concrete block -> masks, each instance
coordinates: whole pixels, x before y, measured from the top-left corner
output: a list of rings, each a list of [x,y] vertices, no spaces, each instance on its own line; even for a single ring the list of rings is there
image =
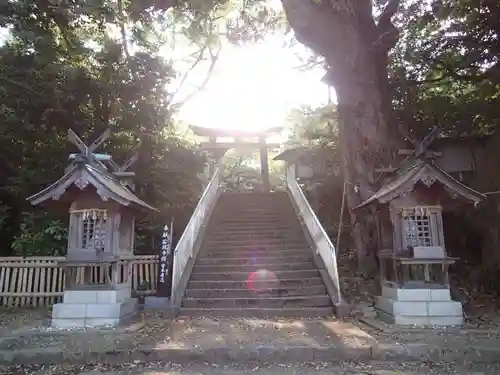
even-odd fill
[[[119,288],[116,290],[99,291],[97,298],[97,303],[124,303],[127,299],[131,298],[131,290],[126,288],[126,284],[124,288]]]
[[[63,299],[63,303],[78,304],[96,303],[98,296],[98,291],[90,290],[81,290],[83,291],[75,290],[69,290],[64,292]]]
[[[345,302],[343,300],[342,302],[335,304],[334,309],[335,307],[335,314],[337,318],[345,318],[350,316],[351,312],[350,306]]]
[[[98,303],[100,304],[94,303],[96,304],[90,304],[86,305],[86,313],[85,317],[89,319],[92,318],[113,318],[120,317],[121,303]]]
[[[429,323],[430,325],[443,326],[459,326],[463,324],[463,317],[461,316],[442,316],[440,317],[432,316],[430,317],[429,318]]]
[[[428,315],[432,317],[449,316],[457,316],[462,317],[463,313],[461,303],[453,301],[435,301],[431,302],[428,302]]]
[[[51,327],[59,329],[70,329],[81,328],[85,328],[85,319],[78,319],[56,318],[52,318],[51,323]]]
[[[429,301],[430,299],[430,290],[426,289],[398,289],[398,301]]]
[[[96,303],[103,304],[108,303],[112,303],[116,302],[116,291],[112,291],[109,290],[105,291],[99,291],[98,294]]]
[[[382,296],[388,298],[398,301],[450,301],[451,299],[450,290],[445,288],[419,288],[415,287],[403,288],[397,288],[386,286],[382,286]]]
[[[427,316],[409,316],[397,315],[395,316],[394,317],[394,323],[398,325],[413,325],[422,326],[429,325],[430,323],[430,318]]]
[[[58,318],[65,319],[79,318],[84,319],[86,316],[86,304],[59,303],[53,306],[52,315],[53,318],[58,319]]]
[[[430,290],[428,289],[416,289],[410,288],[408,289],[383,287],[382,295],[388,298],[398,301],[415,301],[419,302],[424,301],[429,301],[431,297]]]
[[[425,316],[428,314],[427,309],[427,302],[403,301],[396,301],[383,297],[378,297],[377,300],[376,308],[385,312],[392,315]]]
[[[431,300],[434,301],[451,301],[451,297],[450,290],[448,289],[443,289],[435,289],[431,290]]]
[[[96,327],[110,326],[113,327],[117,326],[120,322],[120,318],[89,318],[85,320],[85,326],[89,328]]]

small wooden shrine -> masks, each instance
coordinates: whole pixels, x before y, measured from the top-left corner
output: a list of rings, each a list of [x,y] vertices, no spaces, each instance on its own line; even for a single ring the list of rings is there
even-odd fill
[[[383,185],[376,193],[355,209],[359,210],[374,205],[378,213],[378,242],[382,247],[379,252],[382,295],[377,299],[376,308],[378,315],[387,322],[405,325],[458,325],[463,323],[461,303],[451,300],[448,277],[448,267],[457,260],[447,255],[444,239],[442,216],[442,211],[448,200],[459,197],[475,204],[485,199],[484,195],[462,184],[440,168],[434,160],[440,154],[427,150],[431,136],[422,142],[411,141],[415,146],[415,150],[400,150],[400,154],[408,156],[399,168],[386,168],[382,171],[386,174]]]
[[[68,328],[109,325],[114,327],[122,319],[136,310],[136,300],[131,298],[131,269],[124,256],[133,255],[135,231],[135,213],[139,210],[156,210],[133,194],[133,184],[130,179],[134,176],[133,172],[127,171],[137,159],[137,152],[122,167],[115,163],[109,155],[94,153],[97,148],[109,138],[110,130],[106,131],[88,147],[71,129],[68,135],[69,141],[76,145],[81,153],[69,155],[71,162],[62,178],[40,192],[27,199],[34,205],[43,204],[49,206],[57,204],[69,210],[69,223],[67,257],[62,263],[65,276],[65,286],[63,302],[53,306],[52,325],[57,328]]]
[[[201,148],[208,153],[213,160],[212,167],[223,157],[228,150],[233,148],[238,149],[259,149],[260,153],[261,171],[263,187],[265,191],[270,191],[270,186],[268,160],[268,149],[281,147],[279,143],[267,143],[265,138],[279,134],[282,130],[281,126],[255,132],[225,129],[190,126],[191,129],[197,136],[209,138],[209,141],[201,143]],[[221,138],[230,138],[234,140],[229,142],[226,141],[217,142]]]

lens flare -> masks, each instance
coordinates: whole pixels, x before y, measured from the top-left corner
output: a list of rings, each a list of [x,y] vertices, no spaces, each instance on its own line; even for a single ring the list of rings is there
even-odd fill
[[[245,284],[247,289],[257,292],[265,290],[273,289],[277,289],[279,283],[277,277],[275,273],[269,270],[264,269],[260,269],[251,273],[248,277]]]

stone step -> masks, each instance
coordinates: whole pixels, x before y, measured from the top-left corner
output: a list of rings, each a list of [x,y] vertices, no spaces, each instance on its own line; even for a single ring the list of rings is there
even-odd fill
[[[283,205],[279,206],[270,204],[269,203],[265,203],[259,206],[253,206],[233,204],[225,206],[217,206],[214,208],[213,215],[230,215],[235,214],[243,216],[271,215],[286,215],[291,213],[295,213],[294,208],[290,205]]]
[[[228,259],[233,258],[248,258],[271,257],[282,257],[291,256],[308,255],[312,254],[311,250],[305,246],[297,247],[283,248],[280,246],[269,246],[265,248],[253,246],[245,246],[247,247],[220,248],[221,247],[209,248],[201,247],[199,256],[204,259],[207,258]]]
[[[250,273],[259,270],[265,269],[273,272],[280,271],[284,271],[303,270],[312,269],[316,268],[315,264],[311,261],[306,262],[286,263],[274,264],[232,265],[197,265],[195,262],[195,266],[192,272],[203,273],[232,272],[246,272]]]
[[[191,281],[242,281],[247,280],[249,276],[249,272],[235,272],[205,273],[193,272],[191,275]],[[318,277],[320,272],[316,269],[307,269],[305,270],[283,271],[278,271],[274,273],[277,280],[284,279],[298,279],[314,277]]]
[[[247,278],[240,280],[194,280],[190,279],[188,282],[187,289],[224,289],[228,290],[239,289],[246,289],[246,282]],[[301,278],[291,278],[287,279],[283,278],[279,278],[279,288],[297,289],[297,288],[313,286],[323,286],[323,282],[318,272],[317,276],[310,277],[305,279]]]
[[[300,232],[290,231],[286,232],[274,231],[268,231],[267,233],[259,232],[248,231],[236,233],[228,231],[222,232],[211,233],[207,233],[205,237],[207,240],[214,241],[224,241],[222,240],[231,241],[242,240],[263,239],[300,240],[304,238],[304,235]]]
[[[272,228],[254,227],[253,226],[249,227],[245,226],[234,229],[228,229],[224,227],[212,227],[207,229],[206,236],[219,236],[230,235],[234,236],[245,235],[253,235],[272,236],[293,235],[298,233],[303,234],[302,229],[297,224],[296,228],[285,227],[281,228],[277,228],[271,227]]]
[[[292,212],[295,210],[291,204],[282,204],[278,205],[274,204],[269,204],[267,201],[265,204],[255,205],[244,204],[244,205],[233,204],[223,205],[218,205],[214,210],[214,212],[231,212],[232,209],[236,210],[239,213],[270,213]]]
[[[267,224],[263,224],[259,222],[254,223],[250,225],[244,223],[232,222],[222,224],[210,221],[210,222],[207,228],[207,233],[210,233],[214,231],[233,232],[239,233],[240,232],[246,232],[250,231],[255,232],[280,231],[287,231],[300,232],[302,231],[302,227],[299,222],[294,223],[284,224],[276,223],[272,225]]]
[[[299,221],[291,219],[273,220],[256,219],[250,220],[238,220],[238,218],[234,218],[223,221],[219,220],[211,220],[207,229],[211,230],[214,229],[235,230],[248,229],[254,230],[257,229],[268,229],[281,230],[286,229],[296,231],[300,231],[302,227]]]
[[[231,200],[256,202],[263,200],[280,201],[289,201],[290,199],[286,192],[275,193],[255,193],[229,192],[225,192],[220,195],[226,202]]]
[[[233,257],[223,258],[203,257],[197,259],[195,264],[199,266],[216,265],[221,266],[225,265],[234,267],[246,265],[252,265],[258,267],[280,264],[284,262],[289,262],[293,263],[302,262],[313,262],[313,258],[312,255],[306,254],[302,254],[303,252],[298,255],[291,255],[272,257],[266,256],[264,255],[256,257],[245,257],[237,258]]]
[[[250,241],[237,244],[226,244],[222,242],[203,245],[202,246],[203,253],[242,253],[241,257],[251,256],[252,254],[259,253],[257,254],[277,251],[283,252],[300,250],[305,251],[309,248],[308,244],[304,242],[276,243],[267,244],[263,243],[253,243]],[[280,254],[281,256],[286,254]]]
[[[236,199],[229,199],[223,200],[219,199],[218,203],[217,208],[228,208],[234,206],[240,208],[263,208],[267,207],[274,208],[288,208],[292,207],[290,199],[262,199],[258,200]]]
[[[262,218],[268,220],[266,221],[285,219],[296,219],[296,215],[294,211],[274,212],[268,209],[266,212],[258,213],[243,213],[234,207],[232,210],[214,211],[211,217],[217,220],[231,220],[229,221],[238,220],[249,220]]]
[[[270,245],[281,245],[285,247],[290,247],[290,245],[307,246],[307,243],[303,235],[302,237],[293,239],[285,238],[265,238],[261,237],[249,239],[245,238],[227,240],[219,239],[213,239],[210,237],[206,238],[204,242],[204,247],[208,248],[216,246],[217,247],[222,246],[226,248],[240,247],[249,246],[264,246],[266,247]]]
[[[290,202],[278,204],[271,202],[264,202],[260,204],[248,204],[250,203],[238,204],[237,202],[233,202],[229,204],[219,204],[214,208],[214,212],[231,212],[232,209],[239,211],[237,212],[254,213],[282,212],[292,212],[295,210]]]
[[[273,297],[236,298],[184,298],[182,306],[188,308],[235,308],[239,307],[250,308],[260,307],[263,308],[276,308],[299,307],[328,307],[332,305],[331,298],[327,295],[314,295],[312,296]]]
[[[240,219],[258,219],[256,218],[279,219],[295,213],[291,210],[286,210],[278,211],[269,209],[256,211],[244,211],[234,208],[231,210],[215,210],[212,215],[213,218],[218,219],[220,218],[225,219],[229,218]]]
[[[227,214],[218,217],[216,216],[211,217],[212,223],[219,225],[232,225],[236,224],[245,225],[251,225],[262,226],[269,225],[273,226],[274,225],[287,226],[300,224],[299,223],[292,213],[284,215],[268,216],[255,216],[251,217],[247,216],[240,216],[236,214]]]
[[[289,287],[290,288],[267,289],[259,290],[258,292],[247,289],[188,289],[186,290],[185,297],[190,298],[240,298],[271,297],[301,296],[322,295],[328,294],[324,285],[307,285],[305,286],[299,285],[295,288]]]
[[[266,216],[262,215],[248,216],[240,216],[232,214],[228,214],[221,216],[214,216],[210,218],[214,223],[223,224],[232,224],[236,223],[243,224],[257,224],[261,225],[270,224],[270,225],[277,224],[285,225],[294,224],[298,223],[298,219],[293,215],[289,214],[285,215],[280,215]]]
[[[191,316],[232,317],[236,316],[241,317],[251,317],[263,319],[270,317],[292,317],[296,318],[303,317],[327,317],[333,315],[333,307],[312,307],[302,308],[298,307],[288,308],[259,308],[181,308],[180,312],[180,316]]]
[[[264,208],[273,209],[294,209],[290,201],[290,200],[270,200],[263,199],[259,201],[251,201],[242,199],[244,200],[235,200],[223,201],[219,200],[218,204],[215,209],[229,209],[233,207],[240,209],[266,209]]]

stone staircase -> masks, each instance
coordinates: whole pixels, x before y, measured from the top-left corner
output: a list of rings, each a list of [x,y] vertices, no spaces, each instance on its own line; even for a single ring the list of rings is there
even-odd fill
[[[181,307],[181,315],[198,316],[251,316],[256,317],[279,316],[289,317],[300,316],[328,316],[333,314],[333,305],[315,261],[313,252],[310,248],[289,196],[283,192],[272,193],[222,193],[214,209],[207,228],[185,292]]]

